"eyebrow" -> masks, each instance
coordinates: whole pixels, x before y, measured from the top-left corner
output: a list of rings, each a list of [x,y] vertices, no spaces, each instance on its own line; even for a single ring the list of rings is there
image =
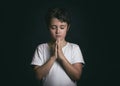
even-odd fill
[[[65,25],[59,25],[62,26],[67,26]]]
[[[50,26],[57,26],[53,24],[53,25]],[[59,25],[62,26],[67,26],[65,25]]]

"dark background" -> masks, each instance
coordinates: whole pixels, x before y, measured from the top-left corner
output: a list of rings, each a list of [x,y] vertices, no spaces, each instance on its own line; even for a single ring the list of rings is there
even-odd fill
[[[0,36],[1,42],[0,46],[1,50],[1,64],[2,64],[0,68],[1,74],[1,78],[3,86],[9,86],[7,85],[16,86],[38,86],[38,81],[34,78],[34,73],[30,65],[34,51],[38,44],[45,42],[47,42],[49,38],[49,36],[45,23],[44,17],[48,9],[49,8],[54,6],[63,7],[64,7],[70,10],[72,18],[72,21],[70,30],[67,36],[67,40],[74,43],[76,43],[81,46],[80,47],[84,57],[85,63],[86,63],[83,69],[83,73],[81,78],[78,82],[78,86],[108,86],[112,85],[111,80],[112,76],[109,76],[109,74],[112,74],[112,71],[108,71],[108,69],[112,69],[112,65],[108,67],[108,56],[109,58],[108,51],[108,42],[107,35],[108,28],[105,28],[106,16],[106,4],[103,2],[92,0],[61,0],[57,1],[53,0],[42,0],[37,2],[29,1],[10,1],[2,2],[1,5],[1,32]]]

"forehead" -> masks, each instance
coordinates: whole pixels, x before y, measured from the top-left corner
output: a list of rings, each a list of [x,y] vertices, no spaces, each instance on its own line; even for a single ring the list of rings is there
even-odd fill
[[[52,18],[50,24],[53,25],[67,25],[67,23],[65,22],[63,22],[56,18]]]

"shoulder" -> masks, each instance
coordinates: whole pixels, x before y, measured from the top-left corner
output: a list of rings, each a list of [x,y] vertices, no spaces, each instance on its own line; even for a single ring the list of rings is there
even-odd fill
[[[78,44],[74,43],[72,43],[68,42],[68,48],[72,50],[80,50],[80,48]]]
[[[49,46],[48,45],[47,43],[41,43],[43,44],[39,44],[37,47],[37,49],[43,49]]]
[[[79,48],[79,45],[77,44],[68,42],[69,47],[74,48]]]

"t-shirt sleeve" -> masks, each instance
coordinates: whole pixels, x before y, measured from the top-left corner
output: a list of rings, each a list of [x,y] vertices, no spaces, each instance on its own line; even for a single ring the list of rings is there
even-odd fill
[[[72,64],[76,63],[80,63],[85,64],[82,53],[79,46],[77,45],[76,44],[73,48],[72,60]]]
[[[32,65],[36,65],[40,66],[43,65],[43,55],[42,46],[38,46],[36,49],[34,54],[33,57],[31,64]]]

